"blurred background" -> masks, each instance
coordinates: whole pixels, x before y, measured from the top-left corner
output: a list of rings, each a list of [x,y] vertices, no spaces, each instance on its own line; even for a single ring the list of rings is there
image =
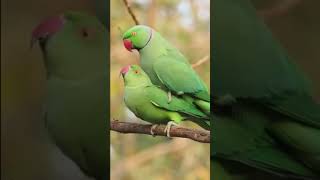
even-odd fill
[[[30,34],[34,26],[46,17],[60,13],[70,9],[94,13],[94,2],[89,0],[80,0],[76,2],[72,0],[43,1],[39,0],[22,1],[14,0],[1,0],[1,179],[8,180],[74,180],[88,180],[69,159],[64,156],[49,139],[41,116],[41,106],[43,102],[45,76],[42,59],[39,47],[30,48]],[[121,179],[144,179],[148,177],[155,179],[178,179],[182,177],[186,179],[209,179],[208,146],[188,140],[170,140],[158,137],[155,138],[143,135],[122,135],[111,131],[111,163],[114,177]],[[313,84],[315,97],[320,101],[320,51],[319,47],[320,35],[319,11],[320,1],[286,0],[252,0],[258,9],[262,18],[270,28],[276,37],[288,51],[288,53],[293,59],[304,71]],[[182,51],[191,62],[195,62],[209,54],[209,26],[208,22],[209,0],[198,1],[194,0],[129,0],[133,10],[140,22],[156,28],[161,34]],[[121,0],[111,0],[111,104],[110,108],[112,112],[111,117],[120,120],[137,121],[132,115],[125,110],[122,98],[123,81],[118,75],[120,69],[123,65],[138,63],[138,55],[126,51],[121,44],[121,34],[119,28],[123,31],[135,24],[132,20]],[[298,2],[283,13],[277,13],[273,16],[267,15],[270,10],[280,2]],[[209,61],[196,69],[205,82],[209,83]],[[185,125],[195,127],[191,123]]]
[[[191,140],[179,138],[170,139],[165,137],[154,137],[146,135],[130,134],[122,134],[111,131],[111,179],[139,180],[144,179],[160,180],[164,179],[169,180],[176,179],[197,180],[205,180],[210,178],[210,145],[196,142]],[[194,63],[201,59],[210,56],[210,0],[204,0],[200,1],[186,0],[137,0],[135,1],[129,1],[131,8],[140,24],[151,26],[176,47],[189,59],[190,63]],[[122,121],[146,123],[138,119],[125,107],[123,100],[123,93],[124,86],[122,78],[119,74],[121,68],[129,64],[139,64],[139,55],[137,51],[133,53],[126,50],[123,45],[122,38],[122,33],[124,32],[135,24],[122,0],[111,0],[111,28],[110,33],[111,39],[110,50],[111,70],[111,86],[111,104],[110,109],[111,115],[111,119],[116,119]],[[208,86],[210,81],[210,61],[207,61],[195,69]],[[192,123],[181,123],[181,126],[185,126],[193,128],[201,128]]]

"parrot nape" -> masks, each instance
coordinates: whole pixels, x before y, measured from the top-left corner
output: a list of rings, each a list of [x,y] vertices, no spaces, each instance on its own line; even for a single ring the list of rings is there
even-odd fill
[[[272,34],[258,17],[255,9],[249,0],[214,0],[213,4],[212,29],[212,44],[211,48],[213,60],[211,64],[211,87],[213,99],[213,108],[212,119],[214,131],[212,138],[211,158],[216,162],[220,162],[216,169],[223,169],[230,172],[245,166],[249,166],[286,179],[294,178],[299,179],[320,179],[320,105],[312,99],[309,84],[303,74],[298,69],[292,60],[278,42],[273,38]],[[247,171],[242,174],[251,173]]]
[[[150,27],[142,25],[137,25],[126,31],[123,35],[123,42],[126,49],[130,51],[134,49],[138,51],[140,55],[140,63],[142,68],[150,78],[153,84],[159,86],[168,91],[168,100],[170,103],[171,97],[171,92],[177,95],[181,95],[186,99],[188,99],[202,109],[202,111],[209,115],[210,113],[210,96],[206,86],[202,80],[193,69],[183,54],[160,35],[160,34]]]
[[[69,11],[63,14],[49,18],[40,23],[32,32],[32,43],[39,42],[43,55],[44,62],[47,74],[46,82],[47,86],[46,90],[45,117],[46,125],[50,135],[62,152],[75,162],[86,175],[93,177],[97,180],[106,180],[108,167],[107,158],[108,154],[107,149],[108,148],[107,139],[108,100],[109,96],[107,88],[108,79],[108,59],[107,61],[108,35],[104,26],[98,21],[96,17],[80,12]]]
[[[150,79],[146,73],[142,70],[140,66],[136,65],[129,65],[122,68],[120,72],[123,78],[125,87],[124,98],[125,103],[128,108],[138,117],[145,121],[149,122],[155,125],[160,124],[167,124],[165,131],[170,138],[170,129],[172,124],[177,124],[184,120],[189,120],[194,122],[203,128],[209,130],[210,128],[209,118],[206,114],[199,110],[196,106],[182,98],[179,98],[173,95],[170,104],[168,101],[167,93],[163,90],[157,86],[153,85]],[[153,133],[151,128],[152,135]]]

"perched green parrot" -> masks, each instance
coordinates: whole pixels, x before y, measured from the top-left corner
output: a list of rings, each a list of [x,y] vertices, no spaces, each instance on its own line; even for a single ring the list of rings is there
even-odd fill
[[[108,79],[108,62],[107,58],[108,38],[107,32],[105,28],[95,17],[79,12],[67,12],[58,16],[49,18],[41,23],[33,30],[32,37],[32,43],[39,41],[43,54],[44,62],[47,74],[47,95],[45,106],[45,119],[48,130],[51,136],[59,148],[80,167],[83,172],[97,180],[106,180],[108,164],[107,159],[108,153],[107,149],[109,145],[107,139],[108,100],[109,96],[107,87]]]
[[[320,165],[320,105],[312,99],[310,88],[303,75],[260,19],[256,16],[256,11],[249,0],[215,0],[213,4],[212,29],[212,56],[214,60],[211,64],[211,87],[213,99],[213,124],[214,129],[211,152],[214,159],[222,165],[226,171],[232,172],[236,169],[240,169],[241,165],[251,167],[285,178],[312,179],[319,179]]]
[[[175,97],[177,96],[172,96],[172,99],[170,103],[168,101],[166,92],[157,86],[153,85],[150,79],[146,73],[142,70],[140,66],[136,65],[130,65],[123,68],[120,72],[124,79],[125,91],[124,100],[127,107],[138,117],[155,125],[160,124],[164,124],[168,123],[165,130],[169,138],[171,134],[169,134],[172,122],[177,124],[184,120],[190,120],[196,123],[202,127],[208,130],[210,129],[209,120],[208,116],[204,113],[202,111],[198,110],[196,106],[181,98]],[[151,131],[152,135],[154,133]]]
[[[168,91],[168,100],[170,103],[171,97],[171,92],[177,95],[183,95],[185,99],[188,99],[193,102],[203,110],[206,114],[210,114],[210,96],[207,87],[191,66],[188,61],[180,51],[172,45],[157,32],[150,27],[142,25],[137,25],[126,31],[123,35],[123,42],[126,49],[130,51],[134,49],[138,50],[140,57],[140,63],[143,70],[148,74],[153,84],[160,86]]]

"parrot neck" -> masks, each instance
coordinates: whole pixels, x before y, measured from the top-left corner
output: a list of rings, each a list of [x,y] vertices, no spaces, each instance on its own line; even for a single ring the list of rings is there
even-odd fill
[[[167,48],[168,42],[164,39],[163,39],[159,33],[155,31],[153,31],[152,35],[149,41],[146,45],[146,46],[139,50],[140,55],[143,56],[152,56],[153,58],[156,57],[163,55],[167,51],[166,46]]]
[[[128,88],[132,89],[144,87],[151,86],[152,84],[151,80],[146,76],[145,78],[141,77],[144,79],[129,79],[125,78],[125,87]]]
[[[142,49],[149,44],[153,36],[153,35],[155,32],[151,27],[150,29],[150,34],[149,38],[144,46],[138,49],[138,50]]]
[[[141,66],[149,76],[154,85],[160,85],[162,84],[158,78],[153,72],[153,65],[159,58],[160,57],[165,55],[169,53],[167,52],[168,48],[168,42],[164,39],[161,36],[158,32],[154,31],[150,41],[149,42],[144,48],[139,50],[140,58],[140,64]]]
[[[93,56],[91,57],[88,55],[85,55],[81,57],[78,56],[65,58],[64,56],[52,57],[49,56],[45,61],[46,64],[47,78],[53,77],[57,77],[61,79],[70,80],[78,80],[89,79],[101,76],[106,76],[107,74],[107,63],[105,59],[104,61],[104,57],[97,56]],[[76,59],[78,60],[78,64],[74,65],[76,64],[72,61],[67,60],[70,59]],[[94,61],[90,61],[90,59],[96,60]],[[100,53],[101,54],[105,54],[100,52],[99,52],[96,54]],[[92,53],[88,53],[89,54],[94,54]]]
[[[148,83],[144,83],[146,84],[132,85],[126,86],[126,88],[133,89],[137,89],[138,88],[150,86],[150,84]]]

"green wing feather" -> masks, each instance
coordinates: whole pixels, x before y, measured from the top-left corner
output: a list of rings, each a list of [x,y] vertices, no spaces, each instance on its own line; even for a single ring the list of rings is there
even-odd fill
[[[215,16],[213,17],[214,21],[213,36],[214,42],[212,48],[212,52],[214,59],[212,62],[212,89],[216,96],[225,95],[226,92],[236,97],[240,97],[244,98],[248,97],[259,98],[269,97],[273,94],[280,94],[286,91],[305,91],[306,84],[298,71],[294,65],[288,61],[289,58],[278,42],[273,38],[272,34],[258,17],[254,8],[248,0],[216,0],[214,8]],[[225,12],[228,8],[228,13]]]
[[[202,112],[196,108],[193,104],[189,103],[183,99],[172,96],[172,99],[170,103],[168,103],[168,96],[166,92],[155,86],[149,86],[144,89],[145,93],[153,104],[158,107],[171,111],[183,113],[192,116],[196,118],[203,118],[208,119],[207,115]]]
[[[309,83],[304,76],[289,58],[285,51],[273,37],[272,34],[257,16],[254,8],[248,0],[217,0],[216,5],[215,14],[221,14],[220,18],[214,18],[215,26],[213,35],[216,43],[213,43],[213,55],[216,60],[212,62],[213,83],[212,88],[215,96],[221,96],[229,94],[236,98],[247,98],[256,99],[258,103],[263,100],[267,107],[279,113],[292,117],[292,119],[313,126],[320,127],[320,107],[310,97]],[[230,12],[226,14],[223,9],[228,7]]]
[[[189,64],[187,64],[181,61],[178,61],[170,57],[166,56],[161,56],[153,65],[154,71],[161,82],[170,90],[178,94],[182,92],[190,94],[195,97],[199,98],[206,101],[210,101],[210,97],[206,87],[203,82]]]
[[[212,141],[215,146],[213,150],[216,155],[228,159],[244,163],[251,166],[288,177],[296,176],[304,178],[316,177],[311,171],[317,169],[311,164],[319,164],[320,161],[309,161],[319,156],[319,143],[315,137],[319,137],[320,113],[320,107],[311,98],[309,84],[278,42],[273,38],[272,34],[258,17],[254,8],[249,0],[216,0],[213,12],[216,14],[212,17],[214,23],[212,52],[214,59],[211,70],[212,74],[212,89],[215,97],[230,95],[237,100],[232,106],[232,111],[223,115],[217,115],[217,121],[214,118],[216,138]],[[313,147],[312,151],[307,151],[308,147]]]
[[[320,128],[320,104],[316,103],[309,95],[301,95],[295,94],[297,95],[291,95],[291,96],[279,99],[273,98],[275,99],[270,99],[265,105],[272,110],[287,116],[291,118],[293,120],[318,128]]]
[[[288,177],[305,177],[307,178],[317,176],[300,162],[285,152],[283,152],[279,146],[267,132],[266,129],[269,124],[269,119],[254,108],[248,107],[242,104],[236,107],[236,112],[230,116],[222,115],[214,115],[213,118],[215,129],[214,133],[212,137],[212,142],[215,148],[211,149],[211,154],[214,154],[214,156],[246,164],[252,167],[255,167],[259,169]]]

